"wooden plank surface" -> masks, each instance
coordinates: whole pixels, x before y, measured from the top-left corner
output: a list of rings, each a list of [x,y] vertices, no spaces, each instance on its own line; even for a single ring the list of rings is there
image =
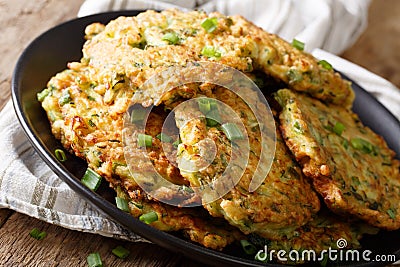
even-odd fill
[[[86,258],[89,253],[96,251],[100,253],[106,266],[204,266],[152,244],[125,242],[92,234],[73,231],[45,223],[34,218],[5,209],[0,211],[0,266],[86,266]],[[0,38],[0,110],[10,97],[10,85],[12,72],[18,57],[31,40],[44,31],[61,22],[75,17],[78,10],[83,0],[37,0],[33,1],[19,0],[0,0],[0,24],[2,28],[2,38]],[[357,43],[343,54],[344,57],[373,71],[400,86],[400,54],[397,49],[400,45],[400,0],[374,0],[371,6],[370,26]],[[118,245],[122,245],[129,249],[131,254],[126,260],[120,260],[111,254],[111,250]],[[48,233],[46,240],[36,241],[29,236],[30,230],[35,227]]]

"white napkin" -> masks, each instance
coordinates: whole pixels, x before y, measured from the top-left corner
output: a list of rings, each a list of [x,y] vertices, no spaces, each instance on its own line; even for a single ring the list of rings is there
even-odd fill
[[[71,229],[96,233],[106,236],[128,239],[134,241],[144,240],[121,226],[89,204],[71,189],[52,172],[36,153],[27,140],[13,110],[11,102],[10,101],[0,113],[0,154],[0,208],[9,208],[36,218]],[[318,58],[327,60],[338,70],[347,75],[377,97],[396,117],[400,119],[400,90],[389,82],[356,65],[327,52],[317,49],[312,53]],[[160,4],[156,1],[122,0],[87,0],[82,6],[79,15],[85,15],[95,12],[125,8],[134,8],[141,3],[143,8],[150,3],[156,8],[168,7],[181,0],[170,0]],[[266,27],[289,31],[289,20],[285,21],[283,17],[289,14],[301,14],[304,8],[294,11],[296,1],[269,1],[263,0],[263,4],[268,3],[272,5],[265,9],[272,16],[275,11],[279,13],[277,19],[273,21]],[[218,7],[218,10],[232,13],[242,1],[229,0],[236,5],[232,7],[225,1],[219,0],[218,4],[208,1],[185,1],[187,9],[199,3],[208,8]],[[351,10],[356,14],[360,15],[361,10],[366,7],[360,3],[368,1],[363,0],[359,1],[346,1],[352,3],[352,10],[348,6],[340,11],[345,13]],[[310,22],[310,25],[319,25],[323,22],[319,19],[310,17],[309,21],[303,18],[302,23]],[[302,35],[312,39],[311,29],[303,25]],[[315,0],[315,5],[328,5],[334,1],[327,1]],[[365,22],[365,18],[354,19],[351,21],[358,21],[358,26],[362,28]],[[327,47],[332,46],[328,38],[323,41]],[[292,24],[297,27],[299,19],[293,19]],[[350,34],[345,38],[348,46],[350,39]],[[262,21],[263,17],[254,17],[255,20]],[[344,1],[337,1],[336,5],[341,5]],[[322,41],[315,38],[315,44]],[[341,49],[345,47],[341,45],[336,47]],[[300,0],[309,3],[314,1]],[[256,2],[249,0],[249,4]],[[331,39],[337,38],[332,35]],[[251,4],[246,7],[250,9]]]

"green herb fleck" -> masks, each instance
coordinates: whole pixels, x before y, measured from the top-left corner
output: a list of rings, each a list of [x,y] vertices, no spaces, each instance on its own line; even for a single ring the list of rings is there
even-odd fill
[[[305,43],[300,41],[296,39],[293,39],[292,42],[292,46],[301,51],[303,51],[305,46]]]
[[[332,70],[333,68],[331,64],[325,60],[321,60],[317,63],[320,65],[325,69],[328,70]]]

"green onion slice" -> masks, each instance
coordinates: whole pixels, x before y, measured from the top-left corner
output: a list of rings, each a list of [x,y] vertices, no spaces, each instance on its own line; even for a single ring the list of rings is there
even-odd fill
[[[252,255],[256,253],[257,251],[256,247],[248,241],[246,240],[241,240],[240,242],[242,247],[244,251],[247,255]]]
[[[340,136],[341,136],[341,135],[345,129],[345,127],[342,123],[338,122],[336,122],[332,130],[333,130],[333,132]]]
[[[300,41],[296,39],[293,39],[292,42],[292,46],[301,51],[303,51],[305,46],[305,43]]]
[[[37,93],[37,98],[39,102],[43,102],[43,101],[45,98],[46,97],[50,94],[51,90],[50,88],[47,88],[41,91],[42,92]]]
[[[345,139],[344,139],[342,144],[345,149],[347,150],[349,146],[349,142]]]
[[[352,138],[350,141],[351,146],[356,149],[359,150],[363,151],[362,152],[367,154],[372,152],[374,149],[372,144],[365,140],[361,138]]]
[[[156,136],[156,138],[158,138],[161,142],[168,143],[172,142],[173,138],[166,134],[161,132],[161,133]]]
[[[123,211],[127,212],[131,211],[129,210],[128,201],[126,199],[118,197],[115,197],[116,204],[117,208]]]
[[[94,191],[96,191],[100,185],[101,184],[102,178],[100,175],[90,168],[87,168],[87,169],[81,180],[82,183],[90,189]]]
[[[59,99],[58,102],[60,106],[61,104],[61,106],[71,102],[72,100],[72,99],[68,90],[64,90],[63,94],[62,95]]]
[[[221,53],[214,48],[216,47],[210,46],[205,46],[201,51],[201,55],[208,57],[212,57],[219,58],[221,57]]]
[[[394,220],[396,217],[396,215],[394,211],[392,210],[394,209],[388,209],[387,212],[390,217],[390,218]]]
[[[204,114],[206,114],[211,111],[217,109],[217,100],[215,99],[203,97],[199,97],[201,98],[197,98],[197,100],[199,107],[200,111]]]
[[[138,137],[138,146],[141,147],[151,147],[152,145],[152,136],[144,134],[138,134],[137,139]]]
[[[67,158],[64,151],[60,149],[56,149],[55,151],[55,155],[57,159],[61,162],[65,162],[67,159]]]
[[[180,143],[181,145],[181,141],[182,142],[180,138],[177,139],[177,140],[173,142],[173,145],[176,149],[179,145]]]
[[[47,235],[48,234],[44,231],[40,231],[39,229],[35,228],[34,228],[29,232],[30,236],[38,240],[40,240],[44,239]]]
[[[301,73],[296,69],[289,69],[286,74],[289,80],[289,82],[299,82],[303,80],[303,77]]]
[[[124,259],[129,256],[130,252],[129,250],[121,246],[116,246],[118,247],[115,247],[112,251],[113,254],[119,258]]]
[[[197,102],[200,110],[203,114],[207,114],[211,109],[211,104],[210,99],[206,98],[201,98],[197,99]]]
[[[131,115],[131,122],[135,124],[143,123],[144,120],[146,116],[147,112],[145,109],[139,108],[140,109],[136,109],[132,110]]]
[[[167,41],[171,44],[177,44],[179,42],[179,38],[177,34],[178,33],[173,32],[169,32],[165,34],[162,38],[162,40]]]
[[[102,267],[103,265],[101,258],[98,252],[94,253],[92,253],[88,255],[87,260],[88,266],[91,267]]]
[[[229,140],[234,141],[232,140],[242,139],[244,138],[243,134],[237,125],[233,123],[226,123],[221,126],[223,131]]]
[[[331,70],[333,69],[332,65],[327,61],[325,60],[321,60],[317,63],[320,65],[325,69],[327,70]]]
[[[151,212],[144,214],[139,217],[139,220],[147,224],[149,224],[158,220],[158,216],[156,212],[155,211],[151,211]]]
[[[212,127],[217,126],[221,120],[221,118],[219,113],[217,109],[213,109],[215,110],[212,110],[206,114],[206,122],[207,126]]]
[[[202,27],[209,33],[211,33],[217,28],[218,24],[218,19],[214,17],[212,18],[206,18],[201,24]]]
[[[303,134],[304,132],[299,122],[300,121],[295,121],[294,126],[293,124],[294,130],[295,131],[298,133]]]

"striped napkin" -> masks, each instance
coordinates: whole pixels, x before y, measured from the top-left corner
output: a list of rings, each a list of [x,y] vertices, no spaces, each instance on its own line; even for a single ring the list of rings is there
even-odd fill
[[[144,239],[126,229],[98,210],[71,189],[59,178],[54,174],[33,149],[19,124],[10,101],[0,113],[0,152],[0,203],[0,208],[8,208],[16,211],[66,228],[99,234],[106,236],[125,239],[133,241],[144,241]],[[378,98],[396,117],[400,119],[400,90],[389,82],[360,67],[323,50],[316,49],[312,53],[318,58],[328,60],[336,69],[344,73]],[[87,0],[82,6],[79,15],[87,15],[91,12],[113,10],[123,7],[132,8],[132,4],[144,5],[143,1],[135,0],[130,1],[106,0]],[[210,5],[202,7],[215,8],[217,3],[204,0],[200,1],[191,0],[186,2],[185,8],[192,8],[194,4]],[[169,0],[163,3],[146,0],[147,4],[159,4],[155,8],[169,7],[180,0]],[[317,22],[310,20],[310,29],[303,25],[303,36],[312,36],[310,33],[321,20]],[[226,9],[227,13],[232,12],[234,8],[229,6],[223,1],[219,1],[220,9]],[[272,0],[270,9],[277,8],[272,2],[283,5],[289,1],[280,1]],[[288,12],[297,6],[290,5],[286,8]],[[232,4],[240,4],[235,0],[230,0]],[[281,24],[281,29],[289,27]],[[259,22],[262,23],[261,16],[253,18],[260,18]],[[310,4],[312,1],[301,0]],[[361,1],[345,1],[355,3]],[[327,1],[316,0],[321,3]],[[348,46],[352,40],[348,39]]]

